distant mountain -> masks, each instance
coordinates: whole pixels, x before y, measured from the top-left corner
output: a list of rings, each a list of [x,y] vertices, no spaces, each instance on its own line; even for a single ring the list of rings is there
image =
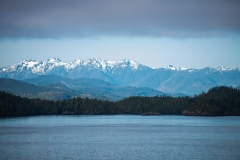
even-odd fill
[[[232,69],[223,67],[214,68],[208,67],[201,69],[188,69],[181,67],[177,68],[171,65],[161,68],[154,69],[143,65],[135,61],[126,59],[117,61],[109,61],[95,58],[86,60],[77,60],[66,63],[57,58],[53,58],[46,61],[38,62],[34,60],[23,61],[17,64],[6,67],[0,68],[0,77],[5,78],[10,78],[20,80],[35,78],[41,75],[55,75],[72,79],[85,78],[89,78],[100,79],[113,85],[120,86],[145,87],[161,91],[165,93],[181,94],[192,95],[201,93],[206,91],[213,87],[222,85],[235,87],[240,86],[240,68]]]
[[[150,88],[142,87],[121,86],[117,86],[105,81],[99,79],[89,78],[85,78],[71,79],[69,78],[52,75],[43,75],[45,76],[40,76],[36,78],[22,80],[25,82],[37,85],[46,86],[60,84],[65,86],[73,91],[78,92],[80,97],[84,97],[95,98],[105,100],[114,100],[114,101],[123,99],[124,98],[132,96],[151,96],[162,95],[165,93]],[[179,96],[177,95],[172,95],[175,96]]]
[[[37,98],[57,100],[58,99],[67,99],[75,97],[82,97],[95,98],[103,100],[117,101],[127,97],[134,96],[150,96],[163,95],[163,93],[159,91],[148,88],[139,87],[141,88],[134,87],[122,86],[116,86],[108,82],[102,81],[104,80],[85,78],[73,79],[52,75],[46,75],[44,76],[40,76],[36,78],[31,79],[27,79],[22,82],[17,80],[10,79],[0,78],[0,91],[7,91],[18,95],[25,96],[31,98]]]
[[[78,60],[72,61],[68,63],[63,62],[58,58],[52,58],[45,61],[38,62],[34,60],[23,61],[18,64],[13,65],[6,67],[0,68],[0,77],[5,78],[9,78],[16,79],[20,80],[30,78],[35,78],[41,75],[56,75],[70,78],[74,79],[79,78],[94,78],[103,80],[111,83],[117,85],[124,86],[128,86],[133,82],[154,70],[150,68],[140,64],[134,61],[126,59],[118,61],[109,61],[95,58],[87,60]]]
[[[0,91],[4,91],[12,93],[16,95],[19,95],[23,97],[34,98],[38,98],[51,100],[55,100],[68,99],[74,96],[77,96],[77,94],[71,91],[67,90],[59,89],[51,87],[36,86],[36,85],[31,84],[27,83],[12,79],[0,78]]]

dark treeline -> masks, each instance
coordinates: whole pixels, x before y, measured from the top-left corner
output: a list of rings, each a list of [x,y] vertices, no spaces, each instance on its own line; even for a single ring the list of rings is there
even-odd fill
[[[168,96],[142,97],[136,96],[127,98],[123,100],[117,102],[103,101],[95,99],[81,98],[74,98],[66,100],[60,101],[53,101],[37,99],[32,99],[24,98],[4,92],[0,92],[0,117],[19,116],[44,115],[50,115],[73,114],[79,115],[84,114],[131,114],[154,115],[160,114],[165,115],[172,115],[170,114],[179,115],[202,115],[206,116],[211,115],[211,116],[218,115],[240,115],[240,90],[229,87],[225,87],[221,86],[210,89],[207,93],[203,93],[199,95],[192,97],[181,97],[175,98]]]

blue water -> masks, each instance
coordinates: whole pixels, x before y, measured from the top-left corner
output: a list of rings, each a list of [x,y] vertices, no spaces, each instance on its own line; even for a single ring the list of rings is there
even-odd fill
[[[175,116],[149,116],[127,115],[115,115],[113,116],[43,116],[16,118],[0,119],[0,159],[240,159],[240,117],[197,117]]]

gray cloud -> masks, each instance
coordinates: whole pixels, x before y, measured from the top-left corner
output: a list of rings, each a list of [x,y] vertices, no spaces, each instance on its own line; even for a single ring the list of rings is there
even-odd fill
[[[150,0],[66,0],[42,0],[38,1],[32,0],[0,0],[0,37],[24,37],[41,38],[83,36],[106,35],[149,36],[186,37],[216,36],[240,34],[240,0]]]

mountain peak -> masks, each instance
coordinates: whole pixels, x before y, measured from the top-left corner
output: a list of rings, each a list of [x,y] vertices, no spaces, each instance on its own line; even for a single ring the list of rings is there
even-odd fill
[[[169,69],[173,70],[177,69],[172,65],[168,65],[165,67],[163,67]]]
[[[97,58],[93,57],[93,58],[86,60],[84,60],[80,63],[85,66],[89,66],[89,67],[104,71],[104,72],[108,70],[112,70],[114,68],[119,68],[117,67],[124,68],[128,68],[128,67],[132,69],[133,70],[142,69],[147,66],[142,65],[135,61],[129,59],[115,60],[106,60],[99,58]]]
[[[93,57],[93,58],[88,59],[90,60],[99,61],[103,61],[102,60],[101,58]]]
[[[219,66],[219,67],[214,70],[221,72],[224,71],[230,71],[234,69],[229,68],[224,67],[226,66]]]
[[[35,61],[37,60],[29,59],[31,60],[24,60],[18,64],[19,65],[23,66],[24,67],[30,68],[39,63],[40,62]],[[14,66],[18,66],[16,65],[11,66],[13,67]]]
[[[140,64],[137,62],[132,60],[128,60],[128,61],[130,65],[133,69],[138,69],[139,68],[141,64]]]
[[[63,62],[58,58],[54,58],[56,57],[48,59],[47,58],[47,62],[54,63],[59,62]]]
[[[174,65],[169,65],[165,67],[162,68],[173,70],[176,71],[180,71],[187,70],[187,68],[181,67],[177,67],[179,68],[172,66]]]
[[[25,60],[21,61],[26,63],[27,62],[36,62],[36,60],[32,59],[28,59],[30,60]]]

